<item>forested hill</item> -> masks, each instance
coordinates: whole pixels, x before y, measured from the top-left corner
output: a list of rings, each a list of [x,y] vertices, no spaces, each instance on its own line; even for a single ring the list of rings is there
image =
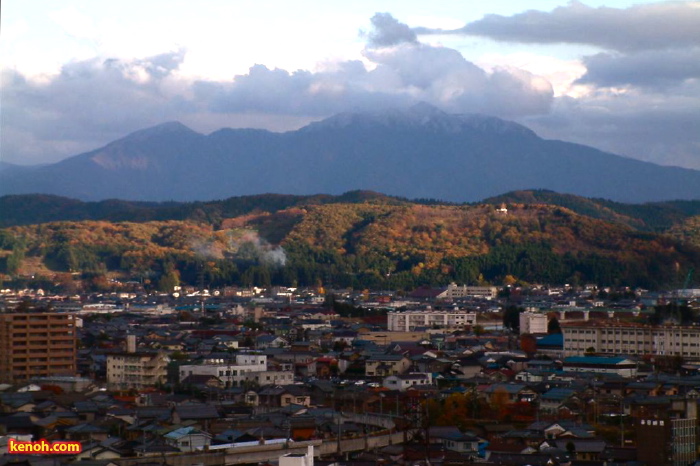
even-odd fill
[[[301,195],[267,194],[233,197],[222,200],[203,202],[147,202],[116,200],[89,202],[58,196],[41,194],[9,195],[0,197],[0,227],[4,227],[62,221],[100,220],[115,222],[140,222],[166,220],[189,220],[214,224],[218,224],[221,220],[257,211],[272,213],[289,207],[334,203],[380,202],[390,204],[408,203],[405,199],[388,196],[370,191],[351,191],[340,195]],[[432,204],[438,201],[425,201]]]
[[[691,267],[700,269],[700,250],[692,229],[698,217],[686,216],[664,234],[642,231],[615,217],[609,221],[582,215],[569,208],[546,204],[533,193],[534,203],[506,202],[506,212],[500,209],[503,200],[477,205],[442,205],[432,202],[416,203],[366,192],[354,192],[338,197],[259,196],[208,203],[151,205],[113,202],[122,217],[132,209],[136,214],[127,221],[114,222],[103,220],[61,221],[9,227],[0,230],[0,270],[7,279],[30,275],[47,278],[62,272],[80,272],[91,287],[106,287],[110,277],[139,278],[166,290],[173,282],[196,283],[202,275],[207,285],[246,284],[328,285],[341,287],[410,289],[422,285],[444,285],[452,281],[471,284],[512,282],[621,284],[654,288],[677,285]],[[87,203],[83,212],[74,201],[65,203],[72,216],[91,211],[100,203]],[[590,206],[599,202],[580,199],[581,206]],[[607,215],[623,215],[608,205]],[[50,205],[56,198],[41,198]]]
[[[36,224],[57,221],[101,220],[115,222],[136,222],[178,220],[189,220],[203,222],[218,226],[222,220],[254,212],[265,212],[272,213],[292,207],[346,203],[378,203],[394,205],[411,204],[436,205],[457,205],[432,199],[412,200],[369,191],[352,191],[339,195],[320,194],[309,196],[278,194],[267,194],[235,197],[207,202],[145,202],[118,200],[109,200],[94,202],[85,202],[58,196],[38,194],[0,196],[0,227]],[[700,215],[700,201],[672,201],[637,204],[626,204],[603,199],[596,199],[544,190],[524,190],[511,192],[483,200],[485,204],[499,205],[503,203],[513,203],[529,205],[543,204],[564,207],[582,215],[628,226],[641,231],[663,232],[680,225],[690,218]]]
[[[587,198],[570,194],[562,194],[547,190],[526,190],[511,192],[484,200],[483,202],[497,205],[502,203],[539,204],[555,205],[568,208],[579,214],[612,222],[621,223],[640,230],[661,232],[682,223],[691,217],[700,215],[700,201],[691,201],[683,200],[659,202],[652,202],[640,204],[627,204],[603,199]]]

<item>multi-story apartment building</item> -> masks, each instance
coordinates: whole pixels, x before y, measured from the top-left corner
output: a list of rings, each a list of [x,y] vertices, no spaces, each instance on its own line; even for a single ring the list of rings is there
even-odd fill
[[[76,341],[75,318],[72,313],[29,312],[25,313],[0,313],[0,382],[16,382],[25,381],[33,378],[64,375],[72,376],[76,375]]]
[[[520,333],[521,335],[526,333],[533,334],[547,334],[548,318],[546,314],[532,312],[523,312],[519,315]]]
[[[697,458],[697,418],[669,418],[665,417],[660,419],[656,418],[639,419],[636,423],[636,430],[638,441],[638,459],[650,466],[683,466],[694,463]]]
[[[230,361],[218,360],[212,360],[206,361],[202,364],[182,365],[179,369],[179,378],[180,382],[193,375],[199,376],[204,375],[218,377],[226,387],[241,386],[246,382],[255,382],[260,385],[286,385],[294,382],[294,375],[293,371],[267,370],[267,355],[242,353],[236,355]]]
[[[445,290],[436,297],[440,299],[453,299],[466,298],[470,297],[492,299],[497,297],[498,293],[498,288],[491,286],[470,286],[464,285],[460,286],[455,283],[450,283]]]
[[[576,355],[591,351],[600,354],[652,355],[665,356],[679,356],[689,360],[700,360],[700,327],[678,326],[656,326],[619,322],[606,322],[591,321],[574,323],[562,323],[561,327],[564,337],[564,356]]]
[[[127,351],[107,355],[107,380],[109,387],[113,389],[142,388],[165,382],[167,377],[167,366],[169,359],[165,353],[161,352],[145,352]]]
[[[476,313],[471,311],[461,310],[457,309],[451,310],[429,310],[413,310],[389,312],[387,316],[388,320],[388,330],[408,332],[420,327],[447,329],[455,329],[476,323]]]

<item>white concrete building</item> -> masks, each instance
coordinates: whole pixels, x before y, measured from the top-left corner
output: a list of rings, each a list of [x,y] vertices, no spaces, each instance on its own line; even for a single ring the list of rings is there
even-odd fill
[[[629,378],[636,377],[637,373],[637,363],[631,360],[623,357],[580,356],[571,356],[564,359],[563,364],[564,371],[569,372],[589,372],[611,374],[615,374],[620,376]]]
[[[314,449],[313,445],[309,445],[307,449],[307,453],[292,453],[283,455],[279,459],[279,466],[314,466]]]
[[[618,354],[638,355],[680,356],[687,360],[700,360],[700,327],[678,326],[656,326],[618,322],[592,322],[562,323],[562,330],[564,337],[564,356],[580,355],[590,351],[600,354],[620,355]]]
[[[491,286],[470,286],[464,285],[460,286],[453,282],[448,285],[446,290],[436,297],[440,299],[454,299],[472,297],[491,299],[496,298],[498,293],[498,288]]]
[[[383,380],[382,384],[384,388],[391,390],[405,391],[412,387],[423,385],[432,385],[432,375],[429,373],[410,373],[408,374],[387,376]]]
[[[452,310],[413,310],[390,312],[387,315],[389,331],[400,331],[407,332],[412,331],[418,327],[450,329],[462,328],[476,323],[476,313],[472,311],[462,310],[456,308]]]
[[[521,335],[526,333],[531,334],[547,334],[548,318],[546,314],[531,312],[523,312],[519,314],[520,332]]]
[[[191,375],[202,375],[218,377],[226,387],[239,386],[246,382],[256,382],[260,385],[282,385],[294,383],[293,371],[268,371],[266,354],[236,354],[234,358],[228,361],[220,359],[205,360],[203,364],[187,365],[180,366],[179,378],[181,382]]]
[[[169,357],[164,353],[160,352],[156,353],[136,352],[122,352],[107,355],[106,361],[107,369],[107,378],[108,386],[112,389],[119,389],[134,388],[138,389],[155,385],[166,381],[167,373],[167,365],[170,361]]]

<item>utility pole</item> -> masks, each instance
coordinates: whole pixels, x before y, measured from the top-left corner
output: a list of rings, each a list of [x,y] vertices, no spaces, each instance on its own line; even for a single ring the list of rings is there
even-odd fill
[[[426,464],[430,466],[430,442],[429,429],[430,425],[429,408],[428,399],[426,394],[423,399],[425,410],[421,409],[421,414],[424,415],[423,423],[424,433],[425,450],[426,458]]]
[[[624,436],[624,410],[623,403],[624,399],[620,399],[620,421],[621,441],[621,447],[624,447],[625,443]]]
[[[341,416],[340,412],[336,412],[337,432],[337,452],[340,456],[342,452],[341,447],[341,421],[340,416]]]

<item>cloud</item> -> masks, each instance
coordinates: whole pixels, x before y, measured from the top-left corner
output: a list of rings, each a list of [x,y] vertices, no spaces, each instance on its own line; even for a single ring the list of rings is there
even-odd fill
[[[520,117],[519,121],[529,126],[544,137],[566,140],[594,146],[611,152],[657,163],[700,169],[700,80],[700,2],[666,2],[634,6],[624,9],[604,7],[593,8],[575,1],[548,12],[530,10],[513,16],[488,15],[461,28],[449,31],[426,28],[413,28],[417,34],[451,34],[481,36],[500,41],[530,44],[581,44],[603,48],[604,52],[581,58],[580,64],[586,69],[570,86],[561,87],[549,113],[530,114]]]
[[[590,145],[605,151],[659,164],[700,169],[700,83],[696,80],[678,86],[672,95],[664,90],[658,91],[649,90],[645,92],[633,89],[595,88],[587,95],[578,99],[565,96],[555,99],[552,112],[546,115],[529,116],[518,120],[546,138],[562,140]]]
[[[48,78],[46,82],[30,80],[15,71],[7,70],[2,72],[2,125],[4,136],[1,157],[25,163],[52,161],[84,150],[93,149],[110,140],[123,136],[127,132],[166,121],[183,112],[189,104],[183,94],[188,84],[180,81],[175,72],[183,59],[185,51],[177,51],[145,59],[131,60],[93,59],[65,64],[58,75]]]
[[[582,60],[588,72],[577,81],[582,84],[593,84],[606,87],[627,85],[657,88],[667,88],[687,80],[700,78],[700,47],[672,50],[655,50],[643,51],[626,55],[602,53],[586,57]]]
[[[364,34],[368,42],[360,59],[335,63],[317,71],[278,69],[259,64],[228,81],[184,79],[180,71],[187,54],[185,49],[140,59],[122,60],[95,58],[65,64],[60,73],[41,82],[31,80],[14,71],[2,72],[2,159],[9,162],[32,163],[52,161],[97,148],[132,131],[166,121],[179,120],[199,130],[214,130],[222,126],[261,127],[276,130],[296,129],[307,122],[341,112],[404,107],[423,100],[451,113],[481,113],[519,120],[546,137],[574,141],[641,159],[700,168],[698,115],[700,111],[699,48],[686,46],[668,50],[657,47],[625,52],[607,52],[583,58],[563,80],[556,99],[550,81],[530,70],[506,66],[481,67],[465,59],[457,50],[419,42],[410,28],[386,13],[379,13],[371,18],[372,30]],[[578,3],[561,8],[565,12],[594,10]],[[679,4],[662,4],[661,10],[679,8]],[[579,76],[574,94],[568,84]],[[563,14],[557,9],[543,17]],[[614,13],[637,11],[636,7]],[[656,10],[638,7],[648,13]]]
[[[319,71],[271,69],[260,63],[229,81],[196,80],[183,78],[179,71],[186,57],[185,49],[144,58],[127,60],[96,58],[64,64],[60,73],[41,83],[28,79],[13,70],[3,74],[3,160],[28,164],[51,161],[93,149],[136,130],[166,121],[178,120],[195,125],[195,129],[215,130],[215,124],[241,126],[245,115],[266,115],[280,123],[280,116],[290,117],[297,124],[347,111],[360,111],[409,106],[422,100],[449,111],[462,113],[479,112],[508,118],[547,112],[553,97],[551,85],[544,79],[522,70],[503,67],[487,71],[468,61],[457,50],[419,43],[410,28],[387,13],[378,13],[371,18],[372,29],[366,34],[368,44],[362,53],[364,61],[355,60],[336,63]],[[278,126],[273,129],[295,129]]]
[[[418,42],[416,35],[406,24],[401,23],[389,13],[376,13],[371,19],[373,30],[366,34],[369,47],[382,47],[393,46],[404,43],[408,43],[417,44]]]
[[[467,24],[461,28],[449,31],[425,28],[413,29],[417,34],[461,34],[487,37],[499,41],[526,43],[555,44],[561,43],[586,44],[619,51],[633,51],[692,46],[700,44],[700,2],[667,2],[634,6],[624,9],[605,7],[593,8],[573,0],[566,6],[558,7],[550,12],[531,10],[508,17],[499,15],[488,15],[481,19]]]
[[[390,107],[404,106],[421,101],[429,102],[446,110],[463,113],[476,112],[508,117],[547,112],[554,96],[551,85],[544,79],[522,70],[501,67],[489,72],[468,61],[457,50],[418,43],[408,27],[383,12],[372,17],[373,30],[367,34],[369,41],[362,54],[370,66],[366,66],[360,61],[350,61],[339,64],[333,69],[316,72],[270,69],[263,65],[254,65],[246,75],[239,75],[230,83],[199,82],[195,86],[196,100],[211,102],[211,110],[218,112],[244,112],[261,111],[324,116],[348,110],[373,110]]]

